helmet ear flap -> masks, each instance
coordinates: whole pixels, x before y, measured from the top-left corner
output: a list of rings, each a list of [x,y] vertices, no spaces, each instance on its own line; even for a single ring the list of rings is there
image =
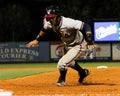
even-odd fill
[[[54,14],[58,15],[59,13],[59,7],[58,6],[54,6],[52,5],[46,8],[47,15],[49,11],[49,14]]]
[[[56,12],[59,13],[59,8],[60,7],[56,6]]]

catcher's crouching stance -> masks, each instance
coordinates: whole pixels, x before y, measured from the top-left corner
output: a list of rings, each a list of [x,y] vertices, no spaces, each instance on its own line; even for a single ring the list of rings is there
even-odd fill
[[[66,18],[66,17],[60,15],[59,10],[59,8],[54,6],[51,6],[46,8],[46,13],[44,17],[44,22],[43,27],[38,35],[35,40],[32,41],[27,44],[27,47],[30,47],[35,45],[39,43],[37,42],[40,41],[42,36],[47,32],[49,32],[45,30],[49,30],[51,29],[59,35],[64,44],[65,48],[65,53],[62,57],[58,62],[57,69],[58,67],[60,75],[57,82],[58,87],[59,86],[61,86],[65,85],[65,80],[68,66],[78,71],[78,73],[80,77],[78,81],[80,83],[82,83],[87,75],[90,73],[88,69],[83,69],[76,61],[76,59],[80,58],[81,56],[85,55],[86,49],[86,47],[90,48],[94,48],[92,37],[92,34],[91,29],[89,25],[79,20],[75,20],[70,18]]]

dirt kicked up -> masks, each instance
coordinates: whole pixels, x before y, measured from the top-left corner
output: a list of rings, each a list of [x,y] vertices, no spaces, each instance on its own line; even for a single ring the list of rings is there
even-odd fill
[[[98,69],[94,67],[90,67],[91,73],[86,79],[83,85],[78,83],[78,77],[79,79],[77,72],[72,69],[68,69],[68,71],[66,79],[66,85],[62,87],[60,87],[56,86],[56,82],[58,78],[59,74],[57,70],[56,71],[56,68],[54,72],[45,73],[34,75],[19,78],[7,80],[1,80],[0,83],[0,89],[8,90],[13,92],[15,94],[12,96],[120,96],[120,67],[114,67],[102,68]],[[35,68],[32,70],[36,70]],[[8,70],[12,70],[14,69],[10,69]],[[46,69],[48,68],[43,68]]]

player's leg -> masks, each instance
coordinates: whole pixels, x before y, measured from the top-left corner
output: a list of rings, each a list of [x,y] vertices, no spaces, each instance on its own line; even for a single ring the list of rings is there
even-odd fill
[[[72,68],[77,71],[78,71],[78,73],[80,77],[78,81],[79,83],[83,83],[83,82],[86,77],[86,76],[90,74],[90,71],[88,69],[84,69],[78,64],[76,60],[82,56],[84,56],[86,52],[85,51],[83,46],[81,44],[80,51],[78,52],[76,52],[76,56],[74,57],[75,63],[73,64],[71,64],[71,68]],[[76,50],[76,47],[74,47],[73,50]]]
[[[81,76],[83,72],[84,74],[84,69],[83,69],[76,63],[73,61],[75,60],[79,57],[83,55],[84,54],[84,50],[83,52],[81,48],[80,50],[81,46],[78,45],[78,46],[71,48],[59,61],[57,67],[58,68],[60,73],[60,77],[59,78],[61,78],[61,76],[63,76],[62,79],[63,80],[58,79],[57,86],[58,84],[59,83],[59,85],[63,85],[62,81],[66,81],[64,80],[66,79],[64,79],[66,75],[66,72],[65,72],[67,69],[67,67],[72,66],[74,67],[72,68],[78,71]],[[82,79],[82,78],[78,81],[82,82],[80,81],[82,80],[85,78]],[[63,74],[65,75],[61,75]],[[58,81],[60,81],[62,82],[60,82]]]
[[[57,86],[64,86],[65,84],[67,71],[67,66],[65,62],[64,64],[65,61],[64,56],[67,52],[66,48],[65,47],[64,45],[62,52],[63,57],[58,61],[58,63],[57,67],[59,71],[60,76],[59,77],[57,82]],[[64,60],[63,61],[63,59],[64,59]]]
[[[78,71],[78,73],[80,77],[78,81],[79,83],[83,83],[84,79],[86,78],[86,76],[90,74],[90,71],[88,69],[84,69],[76,62],[77,59],[80,58],[81,56],[84,56],[86,52],[85,49],[83,45],[80,45],[80,48],[79,48],[79,46],[75,46],[75,47],[73,47],[74,53],[76,52],[76,54],[75,54],[76,56],[74,58],[75,63],[74,64],[71,64],[71,68],[73,68],[74,70]],[[79,51],[75,51],[75,50],[79,50]],[[79,49],[80,49],[80,50]],[[72,51],[71,52],[72,52]]]
[[[84,80],[86,76],[90,74],[90,71],[87,69],[83,69],[77,62],[76,60],[74,66],[72,66],[70,67],[77,71],[80,77],[78,81],[79,83],[83,83]]]
[[[57,82],[57,86],[64,86],[65,85],[65,81],[66,77],[67,69],[65,70],[61,70],[63,71],[59,70],[60,75]]]
[[[67,67],[68,67],[66,63],[66,61],[65,56],[66,58],[65,54],[59,61],[57,67],[59,71],[60,76],[59,77],[57,82],[57,86],[61,86],[65,85],[66,76],[67,72]]]

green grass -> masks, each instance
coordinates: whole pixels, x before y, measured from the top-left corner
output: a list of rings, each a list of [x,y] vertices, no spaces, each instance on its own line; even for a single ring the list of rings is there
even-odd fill
[[[41,68],[39,67],[50,68],[58,66],[57,65],[57,63],[15,63],[13,64],[0,64],[0,68]]]
[[[58,63],[15,63],[17,64],[13,63],[15,64],[0,64],[0,68],[42,68],[40,67],[49,68],[56,68],[57,64]],[[80,62],[78,63],[82,66],[92,67],[101,66],[105,66],[103,65],[108,66],[120,66],[120,62],[84,62],[86,63],[82,62]]]
[[[58,69],[56,68],[57,64],[58,63],[15,63],[17,64],[13,63],[15,64],[0,64],[0,69],[3,69],[1,70],[0,71],[0,80],[10,79],[22,77],[36,74],[40,74],[42,73],[54,71],[55,70],[47,70],[49,69],[45,70],[27,70],[29,69],[25,70],[26,69],[22,70],[17,69],[15,70],[16,69],[12,70],[7,70],[4,68],[54,68]],[[79,64],[83,67],[90,67],[105,66],[112,67],[116,66],[120,66],[120,62],[88,62],[82,63],[84,62],[79,62]]]
[[[17,78],[21,77],[28,76],[36,74],[46,73],[47,72],[51,72],[55,70],[50,70],[52,69],[49,70],[45,70],[47,69],[43,70],[44,69],[40,70],[28,70],[27,68],[54,68],[55,67],[56,69],[56,64],[44,63],[29,63],[31,64],[25,63],[18,63],[20,64],[16,63],[17,64],[0,64],[0,69],[3,69],[1,70],[0,71],[0,80],[4,80]],[[16,68],[18,69],[10,70],[11,69],[8,70],[4,69],[7,68]],[[19,68],[26,68],[26,70],[25,69],[23,70],[19,70]]]
[[[85,63],[78,63],[82,66],[92,67],[103,66],[113,67],[116,66],[120,66],[120,62],[87,62]]]
[[[52,72],[49,70],[0,70],[0,80],[3,80],[16,78],[21,77],[28,76],[32,75],[37,74],[48,72]]]
[[[18,63],[14,64],[16,63],[12,64],[4,64],[0,63],[0,68],[38,68],[42,67],[47,68],[53,68],[54,66],[54,69],[57,65],[57,63]],[[112,66],[120,66],[120,62],[84,62],[86,63],[82,62],[80,62],[78,63],[82,66],[88,66],[93,67],[101,65]]]

